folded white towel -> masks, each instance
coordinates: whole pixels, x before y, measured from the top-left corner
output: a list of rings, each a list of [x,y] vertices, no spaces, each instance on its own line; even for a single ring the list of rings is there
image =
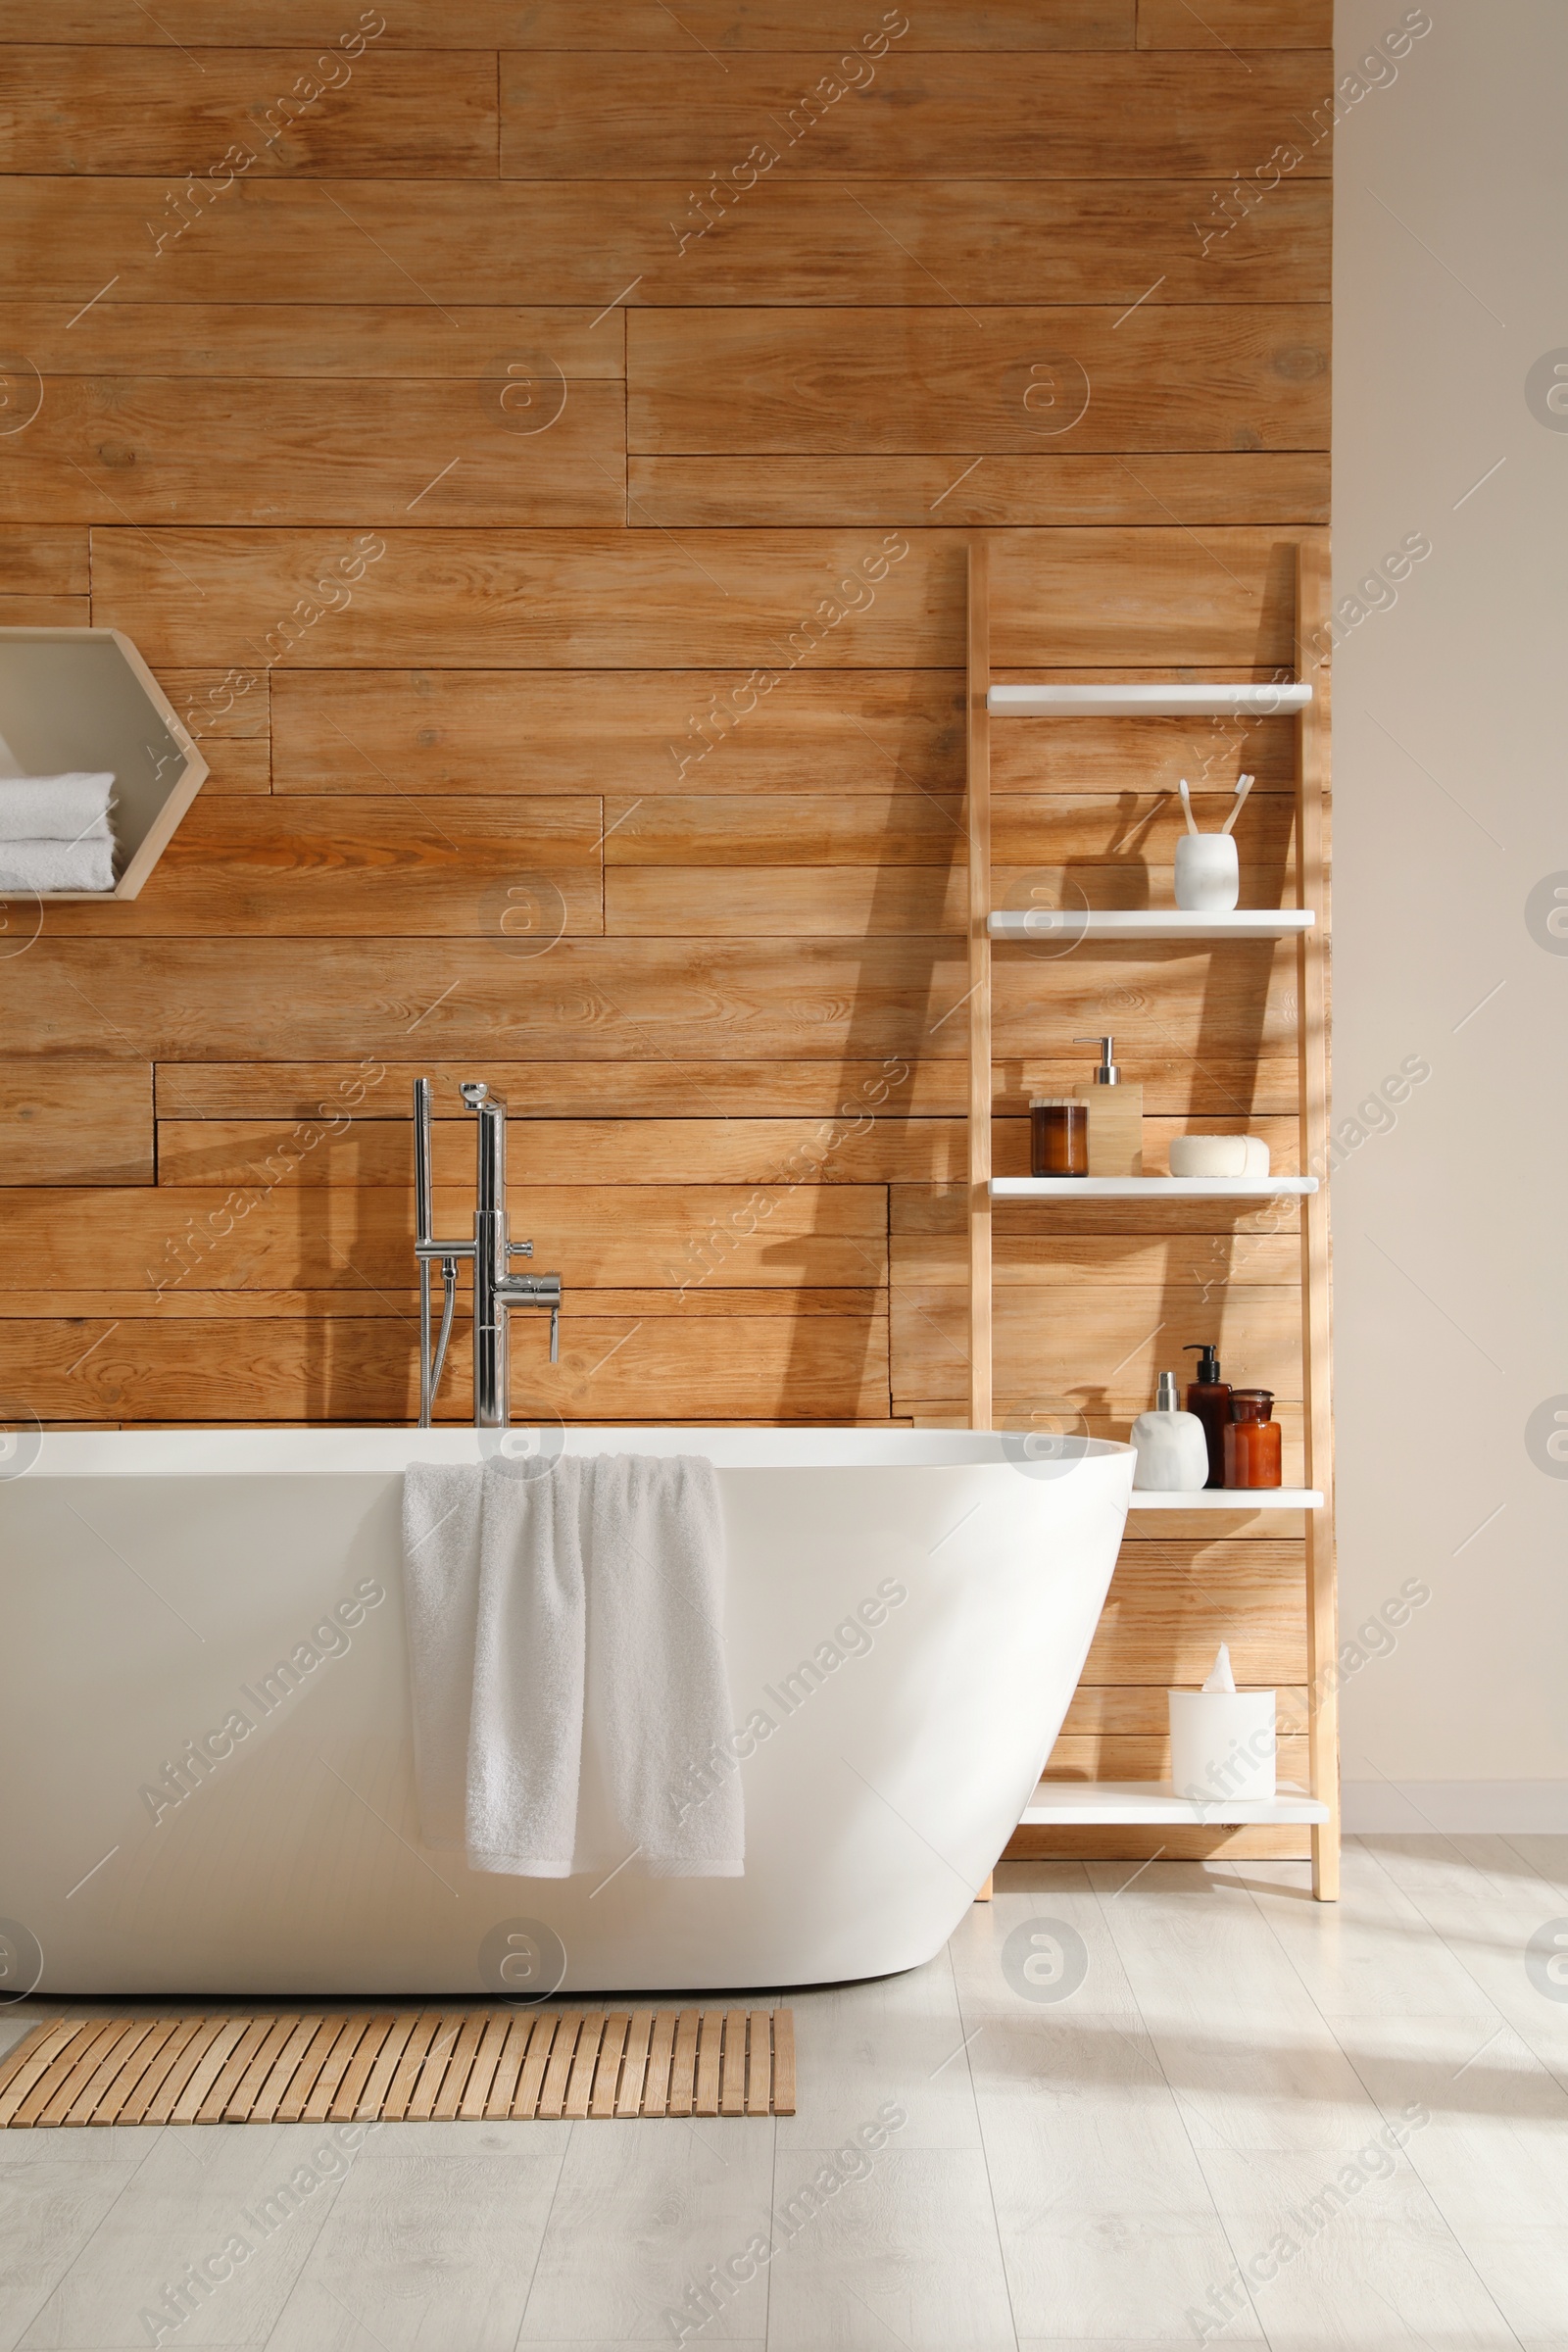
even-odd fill
[[[471,1868],[510,1875],[554,1877],[604,1865],[603,1837],[653,1876],[739,1876],[745,1864],[740,1780],[728,1747],[729,1698],[721,1644],[725,1546],[712,1465],[693,1457],[564,1456],[543,1476],[501,1458],[480,1468],[411,1464],[404,1485],[405,1572],[421,1825],[428,1845],[465,1848]],[[586,1843],[577,1824],[585,1740],[604,1823]]]
[[[614,1455],[592,1458],[588,1629],[588,1720],[600,1759],[612,1818],[624,1842],[615,1862],[632,1850],[650,1875],[679,1877],[739,1876],[744,1868],[744,1810],[739,1773],[728,1745],[731,1721],[723,1649],[725,1548],[717,1482],[711,1463],[700,1457]]]
[[[39,840],[70,844],[88,839],[111,840],[109,810],[115,778],[112,773],[75,771],[51,777],[0,779],[0,843]]]
[[[416,1780],[424,1843],[435,1849],[460,1850],[465,1846],[468,1736],[473,1687],[479,1585],[481,1480],[471,1467],[415,1463],[406,1469],[403,1505],[404,1595],[409,1634]]]
[[[546,1475],[529,1475],[525,1466],[493,1459],[483,1471],[477,1614],[467,1748],[466,1844],[469,1866],[475,1870],[527,1877],[566,1877],[573,1867],[583,1732],[585,1634],[585,1581],[580,1513],[581,1474],[591,1465],[563,1455]]]
[[[34,838],[0,838],[0,892],[22,889],[43,893],[64,891],[109,893],[115,888],[114,843],[107,836],[74,841]]]

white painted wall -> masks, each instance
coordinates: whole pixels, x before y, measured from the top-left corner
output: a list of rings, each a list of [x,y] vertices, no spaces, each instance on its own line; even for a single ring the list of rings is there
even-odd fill
[[[1568,1415],[1568,900],[1558,940],[1526,907],[1544,878],[1568,875],[1568,389],[1557,430],[1532,413],[1526,378],[1544,354],[1568,359],[1568,12],[1559,0],[1427,0],[1432,28],[1347,114],[1336,136],[1335,598],[1348,597],[1409,534],[1425,534],[1432,551],[1351,629],[1336,657],[1335,1126],[1413,1054],[1432,1065],[1387,1130],[1367,1133],[1334,1181],[1342,1638],[1349,1638],[1411,1576],[1433,1595],[1343,1688],[1343,1761],[1349,1827],[1568,1829],[1568,1419],[1554,1476],[1526,1447],[1531,1415],[1555,1397]],[[1339,79],[1408,19],[1404,0],[1339,0]]]

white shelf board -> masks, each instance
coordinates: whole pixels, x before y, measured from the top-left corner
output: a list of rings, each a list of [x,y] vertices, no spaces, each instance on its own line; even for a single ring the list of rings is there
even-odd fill
[[[1107,1199],[1142,1200],[1152,1204],[1167,1199],[1247,1199],[1312,1194],[1318,1190],[1318,1180],[1312,1176],[1283,1175],[1264,1178],[1004,1177],[990,1179],[990,1196],[993,1200]]]
[[[1313,686],[1303,683],[1204,684],[993,685],[988,690],[987,709],[995,716],[1056,716],[1273,715],[1298,711],[1312,702]]]
[[[988,916],[988,934],[997,940],[1094,939],[1255,939],[1294,936],[1314,927],[1315,915],[1311,909],[1235,910],[1208,913],[1176,909],[1100,910],[1043,908],[1019,911],[998,910]]]
[[[1322,1508],[1325,1498],[1322,1491],[1283,1488],[1240,1490],[1208,1489],[1189,1493],[1134,1489],[1129,1507],[1133,1510],[1286,1510]]]
[[[1280,1783],[1273,1801],[1198,1800],[1179,1795],[1168,1782],[1087,1783],[1042,1781],[1020,1818],[1020,1826],[1225,1826],[1317,1824],[1329,1820],[1329,1807],[1293,1784]]]

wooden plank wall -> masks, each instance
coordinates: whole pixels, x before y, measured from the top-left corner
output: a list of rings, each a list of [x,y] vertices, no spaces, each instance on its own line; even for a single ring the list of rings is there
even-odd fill
[[[0,1393],[48,1425],[410,1420],[415,1409],[409,1082],[435,1078],[440,1225],[462,1230],[471,1177],[456,1081],[481,1074],[512,1099],[515,1225],[566,1281],[561,1366],[550,1371],[541,1322],[518,1322],[515,1409],[585,1418],[943,1421],[962,1399],[962,545],[972,526],[995,528],[995,662],[1011,675],[1269,676],[1292,662],[1291,543],[1327,523],[1330,12],[1312,0],[926,0],[904,11],[831,0],[391,1],[333,17],[309,0],[55,0],[48,13],[1,0],[0,341],[15,430],[0,432],[0,617],[126,629],[201,738],[213,777],[139,902],[12,916],[0,946],[5,1208],[0,1220]],[[1288,1218],[1085,1207],[999,1220],[998,1388],[1004,1410],[1121,1430],[1186,1340],[1217,1340],[1231,1375],[1274,1386],[1298,1447],[1295,1242]],[[1026,1073],[1081,1075],[1077,1032],[1110,1030],[1149,1098],[1151,1168],[1188,1123],[1260,1129],[1293,1164],[1295,1009],[1289,954],[1139,948],[998,959],[999,1170],[1024,1167]],[[1176,775],[1213,793],[1259,773],[1240,833],[1248,898],[1273,904],[1292,871],[1289,727],[1080,721],[996,729],[997,856],[1005,888],[1129,905],[1169,891]],[[1057,1767],[1158,1769],[1165,1683],[1228,1631],[1247,1676],[1302,1680],[1298,1530],[1228,1527],[1132,1544]],[[468,1411],[462,1327],[444,1411]]]

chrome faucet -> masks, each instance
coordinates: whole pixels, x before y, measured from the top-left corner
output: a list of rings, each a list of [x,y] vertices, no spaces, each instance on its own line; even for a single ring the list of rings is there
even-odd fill
[[[506,1428],[509,1423],[509,1317],[513,1307],[530,1305],[551,1310],[550,1361],[559,1361],[560,1274],[512,1275],[509,1260],[532,1255],[532,1243],[510,1241],[506,1200],[506,1105],[481,1082],[465,1082],[460,1089],[466,1106],[476,1114],[476,1199],[473,1241],[452,1242],[434,1238],[430,1081],[420,1078],[414,1085],[416,1232],[416,1251],[419,1276],[419,1427],[429,1427],[452,1326],[459,1260],[468,1260],[473,1266],[473,1422],[476,1427]],[[439,1260],[443,1279],[443,1303],[438,1344],[431,1357],[432,1265]]]

